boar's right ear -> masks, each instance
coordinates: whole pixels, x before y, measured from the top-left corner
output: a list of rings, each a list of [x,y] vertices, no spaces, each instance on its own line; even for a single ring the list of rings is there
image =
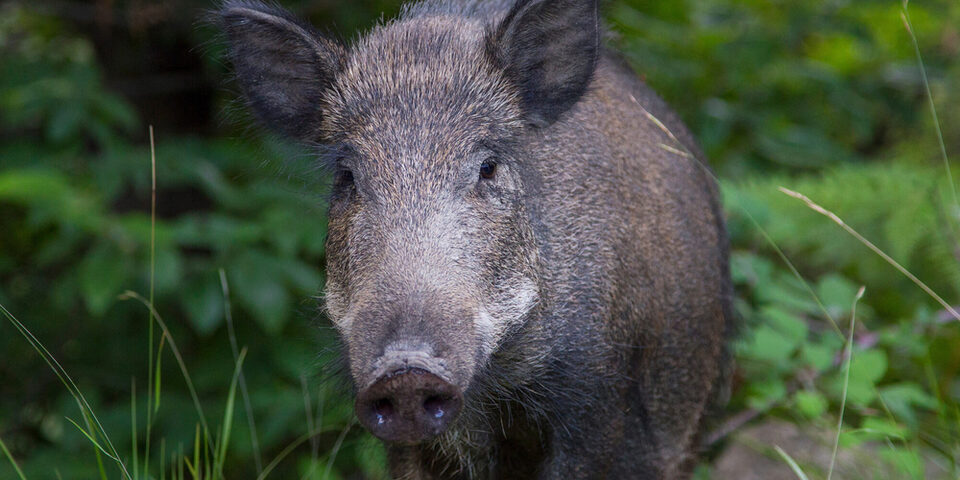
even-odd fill
[[[229,56],[236,71],[236,76],[249,106],[265,126],[297,139],[307,141],[316,140],[320,126],[322,93],[332,85],[337,74],[342,70],[347,55],[341,43],[323,37],[309,25],[297,19],[284,10],[248,0],[227,0],[217,12],[218,23],[225,33],[228,41]]]
[[[586,90],[593,76],[600,50],[600,34],[598,0],[518,0],[498,27],[488,36],[488,48],[497,64],[504,70],[508,78],[519,88],[528,119],[536,125],[548,125],[576,103]]]

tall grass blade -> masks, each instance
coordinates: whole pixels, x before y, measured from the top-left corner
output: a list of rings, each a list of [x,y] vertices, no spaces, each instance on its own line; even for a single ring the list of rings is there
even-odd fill
[[[132,469],[135,475],[138,475],[139,467],[138,443],[137,420],[136,393],[136,387],[135,376],[131,380],[131,441],[132,463]]]
[[[156,357],[156,364],[154,370],[153,386],[154,394],[153,411],[154,415],[157,413],[160,407],[162,378],[162,354],[165,342],[165,337],[161,337]]]
[[[908,0],[904,0],[902,4],[901,18],[908,33],[912,41],[926,95],[939,145],[940,151],[947,176],[954,205],[954,220],[960,213],[960,202],[954,182],[938,115],[924,64],[917,39],[913,29],[908,10]]]
[[[58,361],[34,335],[11,313],[0,303],[0,311],[28,342],[47,364],[78,404],[82,413],[89,416],[99,435],[103,437],[106,444],[112,453],[109,457],[115,459],[125,479],[133,479],[127,470],[125,464],[120,460],[117,451],[98,418],[77,385]]]
[[[960,434],[955,436],[952,458],[952,465],[953,473],[956,478],[960,479]],[[953,410],[956,423],[957,432],[960,433],[960,404],[955,404]]]
[[[827,480],[831,480],[835,465],[842,428],[845,411],[849,382],[850,367],[853,353],[853,340],[856,321],[856,308],[859,301],[863,296],[865,292],[865,287],[861,286],[856,295],[853,301],[848,337],[845,348],[844,368],[844,379],[842,391],[841,406],[840,412],[837,424],[837,429],[827,476]]]
[[[188,472],[192,476],[193,480],[199,480],[198,470],[194,465],[188,458],[184,458],[184,462]]]
[[[80,408],[86,431],[90,433],[91,436],[96,437],[97,435],[95,430],[89,417],[78,402],[78,407]],[[94,452],[101,480],[106,480],[108,478],[101,454],[98,450],[94,450]],[[118,459],[119,455],[117,455]],[[135,476],[136,472],[134,472]]]
[[[183,452],[183,447],[180,443],[178,450],[179,465],[178,472],[178,477],[177,475],[178,480],[182,480],[185,478],[185,474],[184,467],[186,459]]]
[[[0,448],[11,464],[12,465],[20,480],[27,480],[24,474],[16,461],[0,437]]]
[[[305,376],[301,374],[300,380],[308,431],[316,432],[318,429],[315,424],[311,402],[311,397]],[[311,456],[310,468],[301,476],[301,480],[304,480],[311,477],[317,466],[318,462],[318,440],[316,436],[312,436],[310,440]]]
[[[802,201],[811,209],[827,217],[836,223],[848,233],[879,256],[886,262],[895,268],[936,301],[960,323],[960,314],[948,303],[928,286],[914,275],[875,245],[847,224],[837,215],[816,203],[806,196],[801,193],[793,191],[783,187],[778,187],[782,193]]]
[[[257,480],[264,480],[280,462],[299,446],[309,441],[312,436],[317,434],[320,432],[307,432],[296,439],[289,444],[272,460],[266,465],[264,469],[257,478]]]
[[[204,478],[211,479],[213,471],[211,467],[212,465],[210,457],[211,450],[215,454],[216,451],[215,444],[213,449],[209,448],[203,448],[203,473]],[[209,446],[211,445],[210,440],[210,433],[207,429],[203,433],[203,437],[204,445]]]
[[[322,386],[318,386],[317,390],[318,394],[317,407],[314,415],[315,421],[315,431],[320,432],[323,428],[324,395],[324,391]],[[315,442],[313,446],[314,450],[311,454],[316,458],[319,454],[319,442]]]
[[[160,461],[160,479],[165,480],[166,478],[165,467],[166,465],[165,438],[161,438],[160,455],[159,457]]]
[[[170,349],[176,360],[189,390],[202,427],[205,435],[209,432],[208,424],[191,377],[181,354],[165,322],[149,301],[135,292],[128,290],[119,297],[122,299],[134,299],[140,302],[152,312],[152,317],[160,327],[162,332],[170,346]]]
[[[259,475],[263,470],[262,459],[256,425],[253,413],[252,405],[246,383],[245,376],[241,369],[239,380],[241,394],[244,404],[254,457],[255,465]],[[229,286],[224,269],[220,267],[219,274],[224,300],[224,312],[228,330],[228,334],[235,363],[238,361],[239,355],[238,343],[236,337],[232,315]]]
[[[760,233],[777,255],[784,263],[795,277],[800,281],[804,288],[813,299],[835,332],[842,338],[842,332],[837,323],[808,282],[803,277],[790,259],[786,255],[773,239],[754,217],[751,212],[741,205],[738,200],[738,204],[751,223]]]
[[[200,475],[202,472],[200,468],[200,425],[196,423],[195,432],[195,436],[193,458],[194,459],[192,471],[195,480],[200,480]]]
[[[153,309],[148,312],[148,366],[147,415],[145,439],[143,478],[149,478],[148,471],[153,418],[155,410],[152,405],[154,394],[153,390],[154,386],[153,379],[155,374],[153,349],[154,341],[154,328]],[[150,240],[149,281],[149,304],[154,306],[155,264],[155,240],[156,218],[156,161],[153,125],[149,125],[148,129],[149,133],[151,170],[151,217]]]
[[[353,417],[350,423],[348,423],[340,434],[335,443],[328,458],[327,464],[323,478],[324,480],[328,480],[330,475],[336,458],[342,446],[344,440],[347,434],[356,422],[356,417]]]
[[[776,452],[781,456],[791,469],[797,477],[801,480],[809,480],[807,476],[799,466],[796,461],[779,446],[775,445],[774,447]]]
[[[101,444],[82,427],[72,419],[68,417],[65,417],[69,422],[75,426],[77,430],[81,432],[96,448],[109,458],[110,458],[119,463],[120,462],[119,458],[115,457],[108,452],[106,450]]]
[[[172,450],[170,457],[170,461],[171,479],[178,479],[177,473],[178,458],[178,452]]]
[[[223,465],[225,460],[231,432],[233,420],[235,399],[238,384],[238,380],[242,370],[242,365],[248,349],[244,348],[241,351],[237,360],[229,391],[223,419],[222,431],[219,441],[219,449],[215,458],[216,464],[215,473],[223,479]]]

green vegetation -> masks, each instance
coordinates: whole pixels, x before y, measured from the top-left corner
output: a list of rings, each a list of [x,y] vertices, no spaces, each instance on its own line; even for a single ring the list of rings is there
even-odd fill
[[[102,55],[97,30],[65,14],[13,2],[0,6],[0,306],[0,478],[384,478],[383,451],[353,420],[348,389],[335,379],[336,339],[313,299],[323,285],[326,177],[304,150],[246,129],[244,120],[211,122],[189,134],[174,124],[157,124],[154,156],[146,131],[164,116],[114,89],[117,59]],[[777,420],[827,437],[820,447],[829,462],[810,462],[786,443],[753,446],[801,478],[960,478],[960,321],[914,282],[829,218],[779,188],[799,192],[843,220],[949,303],[960,304],[960,206],[956,199],[957,170],[948,163],[960,150],[960,3],[949,0],[898,3],[886,1],[712,0],[661,2],[614,0],[607,5],[608,22],[618,34],[611,41],[693,128],[720,178],[732,241],[732,267],[743,330],[735,346],[738,363],[730,405],[717,426],[700,478],[712,478],[717,458],[747,440],[739,436],[749,426]],[[210,103],[212,111],[229,111],[230,98],[212,34],[187,17],[185,57],[194,45],[209,44],[196,71],[219,93]],[[337,22],[345,35],[375,19],[387,2],[364,1],[331,11],[302,10],[320,22]],[[135,41],[177,46],[163,35],[142,34]],[[156,166],[156,211],[151,213],[154,157]],[[907,6],[916,44],[904,21]]]

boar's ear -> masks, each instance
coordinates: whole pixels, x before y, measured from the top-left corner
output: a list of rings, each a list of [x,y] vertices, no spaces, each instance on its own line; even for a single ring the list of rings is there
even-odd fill
[[[226,34],[230,58],[236,71],[237,80],[250,107],[265,126],[300,140],[315,140],[320,127],[320,103],[323,92],[330,87],[344,64],[346,53],[342,45],[335,41],[323,37],[310,26],[300,21],[284,10],[249,0],[227,0],[217,12],[219,25]]]
[[[580,99],[593,76],[600,49],[600,36],[598,0],[518,0],[502,22],[491,34],[489,44],[495,61],[519,88],[527,115],[534,124],[549,125]]]

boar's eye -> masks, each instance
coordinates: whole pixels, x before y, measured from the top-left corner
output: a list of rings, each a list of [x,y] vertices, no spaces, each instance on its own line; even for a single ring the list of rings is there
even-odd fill
[[[496,171],[497,165],[495,161],[491,160],[486,160],[481,164],[480,169],[480,178],[489,180],[494,178]]]
[[[350,187],[354,182],[352,171],[348,169],[344,168],[339,170],[336,176],[336,185],[341,188]]]
[[[320,162],[328,168],[333,175],[332,182],[334,187],[338,189],[347,189],[352,187],[354,183],[354,176],[349,167],[350,163],[349,160],[355,156],[354,151],[349,145],[343,143],[323,148],[320,153]]]

